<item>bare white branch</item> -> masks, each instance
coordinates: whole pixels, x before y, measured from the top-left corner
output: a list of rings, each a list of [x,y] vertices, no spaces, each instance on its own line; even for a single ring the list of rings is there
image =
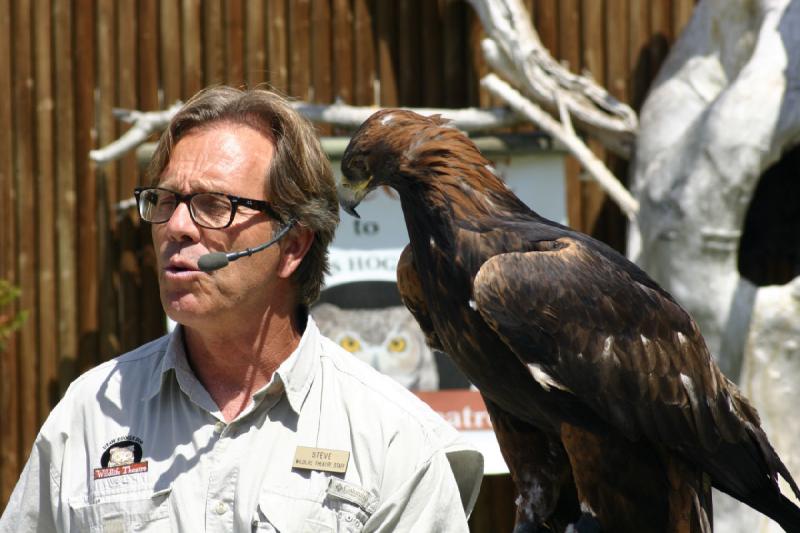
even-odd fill
[[[633,219],[638,211],[639,205],[627,190],[607,168],[601,160],[597,158],[581,139],[557,121],[548,113],[536,104],[527,99],[515,89],[494,74],[490,74],[482,79],[481,84],[496,96],[508,102],[511,107],[539,126],[543,130],[565,145],[568,149],[620,207],[629,219]]]
[[[163,130],[182,105],[181,101],[177,101],[169,109],[161,111],[145,112],[133,110],[114,110],[114,115],[126,122],[135,124],[119,138],[102,148],[90,151],[89,156],[92,161],[101,165],[120,158],[128,152],[147,140],[148,136]]]
[[[135,124],[118,139],[102,148],[90,151],[90,159],[101,165],[120,158],[147,140],[150,135],[163,130],[180,108],[182,102],[177,102],[166,111],[145,112],[130,110],[114,110],[118,119]],[[438,114],[452,121],[453,126],[466,132],[489,131],[512,126],[525,122],[518,114],[506,108],[481,109],[477,108],[451,109],[435,108],[407,108],[420,114],[428,116]],[[340,103],[325,105],[296,101],[291,104],[297,111],[315,123],[325,123],[348,128],[356,128],[380,108],[369,106],[352,106]]]
[[[550,111],[557,112],[558,99],[562,99],[578,128],[594,136],[609,149],[625,158],[630,156],[638,125],[636,113],[627,105],[612,96],[589,77],[574,74],[555,60],[543,46],[532,24],[531,19],[520,0],[469,0],[481,20],[485,30],[490,39],[490,43],[483,42],[483,51],[491,67],[529,99]]]

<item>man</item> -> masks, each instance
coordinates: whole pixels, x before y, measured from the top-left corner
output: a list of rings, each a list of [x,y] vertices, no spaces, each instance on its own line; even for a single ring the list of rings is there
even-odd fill
[[[161,139],[149,171],[155,186],[136,189],[140,216],[152,225],[163,308],[179,326],[170,334],[96,368],[76,380],[44,425],[0,524],[0,531],[380,531],[463,531],[483,474],[481,455],[460,444],[457,433],[402,387],[364,365],[320,334],[307,309],[317,297],[327,265],[327,249],[338,221],[338,205],[330,167],[311,126],[280,97],[265,90],[242,91],[221,87],[200,92],[176,115]],[[210,254],[239,251],[252,256],[240,259]],[[252,250],[269,241],[276,241],[261,251]]]

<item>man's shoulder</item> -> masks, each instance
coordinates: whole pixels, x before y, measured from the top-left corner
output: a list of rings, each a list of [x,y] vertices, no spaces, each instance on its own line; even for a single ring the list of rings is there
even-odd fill
[[[64,398],[77,399],[87,393],[96,396],[99,390],[107,389],[111,383],[122,379],[135,380],[140,375],[143,383],[150,379],[154,373],[159,369],[169,341],[169,334],[144,344],[135,349],[104,362],[86,371],[72,382]]]
[[[418,464],[429,460],[437,454],[443,453],[449,463],[460,492],[464,509],[471,511],[477,497],[483,471],[483,459],[481,454],[470,444],[447,422],[429,406],[398,382],[384,375],[346,351],[329,339],[322,337],[322,362],[334,371],[340,391],[351,415],[351,426],[356,418],[362,418],[359,422],[369,428],[362,428],[367,435],[382,435],[386,442],[391,442],[406,460],[415,455]]]
[[[78,428],[94,425],[88,422],[107,417],[109,412],[126,412],[126,403],[133,399],[142,399],[150,389],[153,377],[160,372],[161,364],[168,340],[168,335],[145,344],[131,351],[107,361],[86,371],[72,382],[63,396],[48,417],[41,429],[40,437],[46,441],[59,440],[59,435],[67,435]]]

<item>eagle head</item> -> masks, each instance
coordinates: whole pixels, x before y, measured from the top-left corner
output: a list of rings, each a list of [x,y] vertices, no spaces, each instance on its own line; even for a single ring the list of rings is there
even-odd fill
[[[404,172],[414,160],[417,154],[414,150],[428,139],[435,137],[439,131],[445,128],[454,131],[440,115],[426,117],[407,110],[395,109],[383,109],[370,116],[354,133],[346,149],[341,163],[342,177],[338,184],[338,191],[340,204],[344,210],[353,216],[359,217],[354,209],[370,191],[379,186],[387,185],[400,190],[406,181],[414,178],[414,173]]]

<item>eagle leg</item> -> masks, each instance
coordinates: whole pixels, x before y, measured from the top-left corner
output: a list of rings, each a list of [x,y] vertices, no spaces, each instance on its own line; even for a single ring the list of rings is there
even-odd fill
[[[581,508],[585,515],[596,517],[606,530],[624,532],[649,533],[710,533],[710,488],[701,471],[668,454],[661,453],[658,448],[644,441],[633,442],[612,431],[601,435],[563,422],[561,430],[561,438],[570,460]]]
[[[516,516],[514,533],[553,532],[563,533],[569,524],[577,522],[581,514],[568,458],[557,437],[546,433],[503,410],[485,396],[485,401],[501,451],[508,467],[519,496],[516,501]]]

